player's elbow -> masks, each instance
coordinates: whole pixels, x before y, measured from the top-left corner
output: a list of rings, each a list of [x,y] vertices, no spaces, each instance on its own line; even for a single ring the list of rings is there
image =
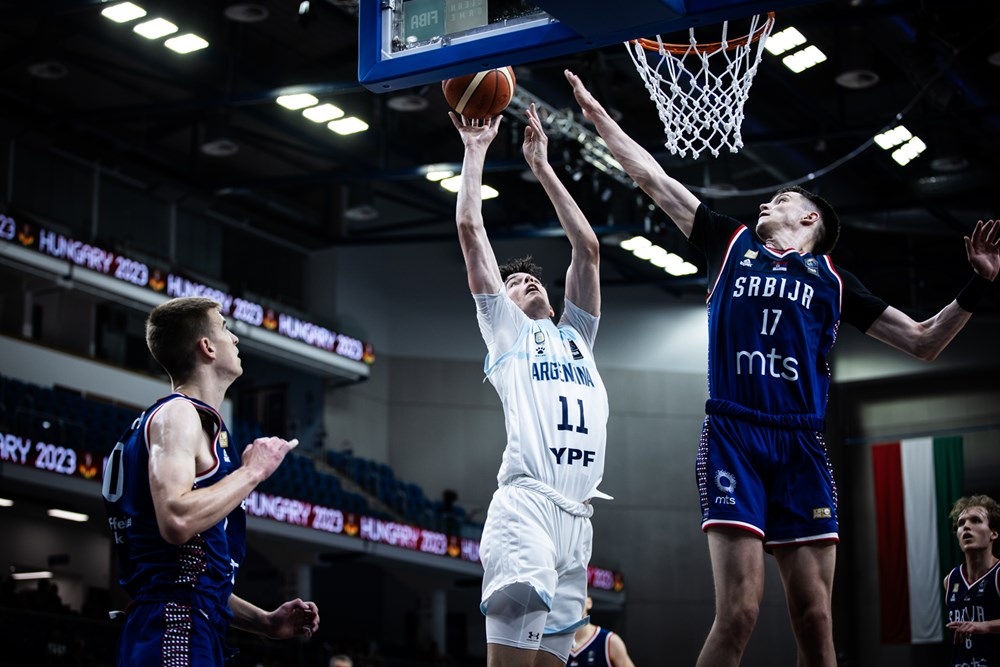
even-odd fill
[[[599,262],[600,256],[600,242],[595,236],[589,238],[579,239],[573,243],[573,252],[575,257],[585,262],[595,264]]]
[[[936,341],[924,340],[918,340],[910,351],[911,355],[920,361],[929,362],[935,361],[943,350],[943,346],[939,345]]]
[[[160,535],[167,543],[177,546],[185,544],[189,541],[196,535],[196,531],[192,530],[188,523],[181,517],[175,515],[161,519],[158,516],[158,524]]]

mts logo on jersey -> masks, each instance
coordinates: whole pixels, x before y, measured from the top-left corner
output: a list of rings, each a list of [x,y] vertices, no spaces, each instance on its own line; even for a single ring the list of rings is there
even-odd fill
[[[578,461],[582,461],[582,466],[587,467],[595,461],[596,452],[589,450],[583,450],[572,448],[563,447],[561,448],[549,448],[551,453],[554,455],[557,464],[562,464],[564,457],[566,465],[572,465]]]

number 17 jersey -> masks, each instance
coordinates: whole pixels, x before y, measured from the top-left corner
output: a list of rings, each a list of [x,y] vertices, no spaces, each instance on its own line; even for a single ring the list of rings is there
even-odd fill
[[[595,364],[592,350],[599,319],[566,300],[565,309],[557,327],[550,319],[532,320],[502,290],[496,294],[475,295],[481,332],[488,348],[485,372],[502,400],[506,422],[507,442],[498,476],[501,485],[523,476],[539,481],[571,501],[583,502],[592,497],[610,498],[597,490],[604,471],[608,412],[607,393]]]

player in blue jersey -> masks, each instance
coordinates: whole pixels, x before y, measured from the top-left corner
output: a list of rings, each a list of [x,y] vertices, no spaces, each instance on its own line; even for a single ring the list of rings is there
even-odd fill
[[[577,628],[584,624],[583,613],[592,538],[590,498],[607,497],[596,489],[603,476],[608,408],[606,391],[594,363],[593,350],[600,315],[599,244],[596,235],[547,160],[547,139],[533,105],[528,114],[523,146],[524,157],[548,195],[572,247],[571,262],[566,274],[564,311],[557,325],[551,320],[553,309],[533,263],[521,261],[499,268],[482,219],[481,185],[486,153],[499,128],[501,118],[473,121],[451,114],[465,147],[461,189],[457,201],[457,226],[480,327],[488,352],[485,371],[503,402],[508,440],[498,475],[499,486],[491,501],[480,547],[484,573],[481,609],[486,617],[487,655],[489,667],[564,667]]]
[[[945,594],[949,622],[946,627],[954,632],[953,639],[954,646],[951,663],[952,667],[967,665],[1000,665],[1000,548],[1000,505],[989,496],[975,495],[958,499],[950,514],[956,530],[956,535],[965,558],[964,563],[954,568],[944,580]]]
[[[575,632],[574,641],[566,667],[635,667],[628,653],[627,648],[622,638],[618,634],[589,622]],[[586,602],[585,612],[588,616],[594,602],[588,595]]]
[[[835,666],[831,604],[837,536],[836,489],[822,436],[829,383],[827,362],[841,319],[883,342],[922,360],[935,359],[968,321],[977,301],[990,289],[1000,269],[1000,222],[979,222],[964,244],[975,275],[955,300],[925,322],[918,322],[871,294],[853,275],[834,265],[829,256],[840,232],[836,212],[821,198],[798,187],[785,188],[761,205],[758,219],[752,228],[710,210],[679,182],[667,175],[653,157],[621,129],[572,72],[565,72],[577,100],[624,169],[708,259],[709,394],[696,471],[716,590],[716,617],[697,664],[712,667],[737,665],[757,621],[764,580],[764,548],[777,558],[798,648],[798,665]]]
[[[245,550],[245,499],[261,481],[270,476],[297,442],[274,437],[257,439],[239,454],[219,413],[227,388],[243,373],[235,335],[229,331],[217,303],[207,298],[176,298],[155,308],[147,318],[146,333],[149,350],[171,377],[173,392],[143,412],[115,448],[105,468],[103,491],[120,568],[120,582],[132,598],[118,645],[118,665],[222,665],[229,656],[222,639],[230,626],[278,639],[315,633],[320,620],[315,603],[295,599],[267,612],[231,593]]]

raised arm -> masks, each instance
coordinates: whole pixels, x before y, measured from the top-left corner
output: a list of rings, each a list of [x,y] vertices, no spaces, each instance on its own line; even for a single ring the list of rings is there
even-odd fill
[[[198,465],[198,455],[203,449],[208,438],[196,409],[189,401],[175,400],[165,405],[150,422],[149,482],[157,521],[162,537],[171,544],[183,544],[220,521],[245,500],[251,491],[277,468],[287,452],[297,445],[297,440],[287,442],[279,438],[260,438],[244,450],[242,466],[215,484],[199,489],[193,489]]]
[[[600,316],[599,251],[599,241],[591,226],[577,204],[556,174],[547,157],[547,138],[533,103],[527,113],[528,124],[525,128],[522,150],[528,164],[555,208],[559,221],[569,240],[572,248],[571,262],[566,275],[565,297],[580,308],[595,316]]]
[[[674,222],[686,237],[690,237],[695,214],[700,203],[696,196],[688,190],[678,181],[669,176],[650,154],[623,131],[574,73],[566,69],[564,74],[573,88],[574,95],[585,117],[592,121],[599,135],[604,139],[612,153],[628,174],[640,187]]]
[[[969,284],[957,298],[932,317],[922,322],[917,322],[901,311],[892,307],[887,308],[865,333],[887,344],[922,360],[934,360],[942,352],[969,320],[976,302],[991,287],[1000,271],[1000,220],[984,222],[979,220],[971,237],[964,237],[969,261],[976,274]]]
[[[480,121],[466,119],[452,112],[448,112],[463,141],[465,148],[461,177],[461,186],[457,197],[456,220],[460,242],[466,263],[469,287],[473,294],[493,294],[501,288],[502,282],[496,258],[487,236],[482,215],[482,203],[481,190],[485,159],[488,148],[497,133],[502,116]]]

